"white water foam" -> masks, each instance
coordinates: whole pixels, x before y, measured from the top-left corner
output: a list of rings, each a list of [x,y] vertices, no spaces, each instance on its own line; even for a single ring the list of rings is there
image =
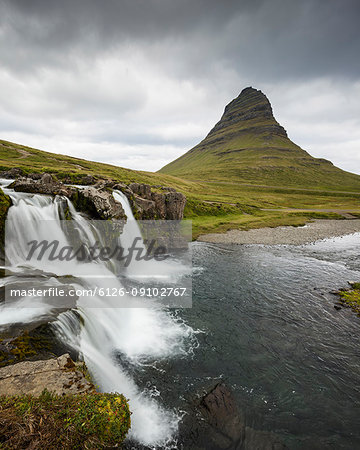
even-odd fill
[[[91,299],[92,308],[87,307],[87,298],[78,298],[76,312],[70,310],[59,314],[54,325],[60,338],[80,352],[100,390],[108,392],[121,392],[128,398],[132,416],[132,426],[129,436],[143,445],[164,447],[176,434],[179,417],[175,411],[167,410],[146,391],[142,392],[132,377],[121,364],[117,356],[122,355],[131,365],[136,365],[186,354],[187,343],[193,338],[193,330],[182,322],[177,320],[167,311],[154,303],[151,308],[119,308],[119,298],[99,296]],[[38,233],[38,240],[55,238],[65,245],[70,245],[62,228],[59,213],[59,203],[66,201],[73,219],[82,231],[82,240],[88,243],[94,241],[91,223],[78,213],[67,199],[56,197],[15,193],[9,189],[8,192],[14,202],[8,213],[8,224],[11,228],[11,246],[7,255],[11,268],[15,272],[26,265],[24,251],[27,241]],[[97,275],[96,284],[102,283],[102,287],[122,287],[121,281],[101,262],[92,263],[84,268],[80,262],[36,261],[35,266],[31,268],[60,275],[75,275],[80,286],[92,287],[95,282],[84,276],[93,273]],[[42,303],[42,299],[36,299],[36,309],[32,298],[21,298],[21,304],[1,310],[1,323],[8,323],[32,321],[48,313],[52,306]],[[125,196],[115,193],[116,199],[121,201],[128,217],[121,239],[125,241],[124,246],[140,233],[129,204]],[[179,269],[179,263],[163,265],[161,269],[170,278],[174,277]],[[140,269],[134,265],[126,276],[136,275]],[[39,224],[46,219],[49,226],[45,229]]]

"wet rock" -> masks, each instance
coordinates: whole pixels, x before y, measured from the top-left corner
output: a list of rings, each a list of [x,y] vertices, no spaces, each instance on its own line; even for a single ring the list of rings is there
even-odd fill
[[[125,219],[126,217],[122,205],[113,198],[112,193],[112,189],[120,190],[126,195],[134,213],[135,218],[141,220],[152,220],[156,219],[167,220],[182,220],[184,209],[186,202],[186,197],[172,188],[166,187],[157,188],[164,192],[154,192],[149,184],[133,183],[127,185],[120,183],[116,183],[110,180],[99,180],[96,185],[83,189],[78,189],[72,186],[68,186],[57,180],[50,174],[41,174],[41,178],[35,177],[21,177],[15,180],[9,187],[17,191],[31,193],[53,195],[62,195],[71,199],[78,210],[85,212],[92,217],[98,219]],[[88,180],[89,184],[97,180],[90,175]]]
[[[70,186],[66,186],[57,180],[50,174],[44,173],[39,180],[21,177],[13,182],[10,186],[16,191],[41,194],[54,195],[62,195],[70,198],[73,202],[76,209],[86,213],[91,217],[97,219],[109,219],[124,220],[126,217],[122,205],[113,198],[111,190],[105,187],[105,184],[98,184],[97,187],[90,187],[83,189],[79,189]]]
[[[183,217],[184,208],[186,203],[186,197],[182,194],[178,192],[170,192],[165,195],[166,219],[171,220],[181,220]]]
[[[181,220],[183,217],[184,208],[186,203],[186,197],[172,188],[165,187],[161,187],[164,193],[152,191],[152,186],[146,184],[132,183],[129,186],[125,187],[118,185],[114,185],[113,189],[120,189],[127,197],[134,212],[135,217],[140,220],[151,220],[155,219],[168,220]]]
[[[129,198],[134,195],[133,191],[125,184],[121,183],[115,183],[117,184],[113,184],[112,189],[117,190],[122,192]]]
[[[152,194],[150,185],[145,184],[133,183],[129,185],[129,189],[133,192],[139,196],[149,200],[151,200],[151,194]]]
[[[14,324],[0,328],[0,367],[2,367],[25,361],[34,361],[47,359],[67,353],[76,358],[77,354],[68,346],[59,340],[51,325],[44,321],[47,319],[43,318],[27,324]]]
[[[142,220],[153,219],[156,214],[156,205],[154,201],[143,198],[137,195],[135,195],[132,201],[136,209],[138,218],[140,216]]]
[[[205,421],[215,430],[211,439],[218,445],[219,448],[228,448],[232,445],[236,448],[238,443],[242,442],[245,437],[245,429],[243,420],[240,416],[231,391],[223,384],[217,384],[215,388],[204,396],[200,401],[199,408]]]
[[[190,448],[194,450],[265,450],[285,450],[286,448],[277,437],[276,435],[270,432],[256,430],[246,426],[244,418],[238,409],[233,395],[229,388],[222,383],[218,383],[197,401],[193,404],[193,409],[189,410],[187,414],[180,425],[180,441],[184,448]]]
[[[247,450],[285,450],[288,448],[278,440],[274,434],[264,431],[260,431],[246,426],[245,431],[245,441],[243,446],[237,448]]]
[[[18,395],[25,394],[40,395],[44,388],[59,395],[72,394],[79,394],[89,392],[93,392],[95,388],[92,383],[88,381],[82,371],[78,370],[76,365],[67,353],[59,357],[46,360],[21,362],[7,367],[0,368],[0,395]]]
[[[100,186],[99,188],[91,187],[84,189],[74,189],[69,197],[73,202],[76,209],[86,212],[92,217],[96,219],[107,219],[126,220],[126,216],[121,203],[117,202],[112,195],[112,191]]]
[[[12,204],[11,198],[7,195],[5,195],[1,188],[0,190],[0,263],[2,266],[5,262],[5,226],[7,214],[9,209]]]

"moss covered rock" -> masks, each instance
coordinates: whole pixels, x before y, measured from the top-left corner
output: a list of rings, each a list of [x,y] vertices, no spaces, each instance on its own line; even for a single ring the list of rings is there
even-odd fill
[[[342,306],[351,308],[359,317],[360,315],[360,282],[353,282],[355,283],[350,283],[351,285],[351,289],[347,289],[341,290],[337,293],[340,297],[340,301],[339,302]]]
[[[3,260],[4,258],[4,251],[5,229],[5,223],[7,214],[9,209],[12,204],[10,197],[7,195],[0,189],[0,259]]]

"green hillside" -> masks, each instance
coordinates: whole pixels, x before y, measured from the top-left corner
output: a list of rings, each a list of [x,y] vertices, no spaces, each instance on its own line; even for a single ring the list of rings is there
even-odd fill
[[[69,178],[75,183],[81,183],[83,178],[87,175],[91,175],[99,179],[109,178],[127,183],[136,182],[142,183],[168,185],[177,188],[191,187],[193,183],[176,179],[175,177],[156,173],[141,171],[137,171],[103,163],[95,162],[40,150],[7,141],[0,140],[0,172],[6,170],[13,168],[19,168],[23,170],[25,174],[35,172],[46,172],[54,174],[60,179]]]
[[[269,100],[261,91],[249,87],[243,90],[240,95],[226,106],[223,116],[202,142],[179,158],[162,168],[159,172],[165,174],[171,174],[188,180],[211,181],[227,181],[274,186],[293,187],[300,187],[360,192],[360,176],[346,172],[334,166],[330,161],[314,158],[290,140],[284,128],[275,120]]]
[[[111,165],[48,152],[5,141],[0,141],[0,171],[18,167],[25,173],[38,172],[49,172],[61,179],[75,183],[87,183],[85,176],[91,175],[98,179],[110,179],[125,183],[136,182],[173,187],[187,196],[185,218],[193,220],[193,237],[205,232],[224,231],[234,228],[244,229],[284,225],[301,225],[314,218],[360,217],[360,176],[348,173],[337,168],[327,161],[314,158],[288,139],[286,132],[274,119],[271,106],[265,95],[255,89],[247,88],[227,106],[221,120],[201,143],[180,158],[164,167],[161,171],[156,173],[131,170]]]

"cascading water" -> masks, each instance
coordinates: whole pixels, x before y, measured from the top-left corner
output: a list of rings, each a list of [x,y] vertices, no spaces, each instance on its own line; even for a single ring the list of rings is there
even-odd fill
[[[122,393],[128,398],[132,416],[131,438],[145,445],[164,448],[175,436],[179,417],[175,411],[165,409],[153,398],[139,388],[128,369],[170,358],[186,355],[194,338],[192,329],[172,316],[169,311],[153,303],[150,308],[129,308],[129,299],[114,297],[93,296],[91,300],[91,307],[87,307],[87,299],[81,297],[77,300],[76,309],[61,312],[43,299],[23,298],[11,305],[15,308],[2,307],[0,325],[12,324],[18,322],[31,322],[41,319],[56,319],[53,324],[59,337],[78,351],[84,359],[95,382],[101,391]],[[75,277],[75,286],[90,288],[96,286],[106,288],[122,288],[122,281],[103,263],[98,261],[86,265],[80,262],[38,261],[31,268],[26,265],[24,251],[30,236],[37,235],[39,240],[55,238],[65,245],[69,245],[68,238],[64,232],[60,218],[60,202],[66,202],[75,225],[81,232],[81,240],[91,245],[95,239],[91,223],[75,210],[71,203],[66,198],[17,193],[5,188],[6,193],[11,196],[13,204],[8,213],[8,227],[10,228],[11,246],[7,245],[7,256],[9,267],[14,274],[7,277],[5,282],[12,283],[15,272],[39,271],[45,276],[47,285],[61,285],[61,277],[71,275]],[[132,214],[130,206],[125,196],[118,192],[113,195],[122,203],[128,217],[128,221],[124,228],[121,238],[126,244],[141,234]],[[162,264],[161,272],[172,279],[180,267],[178,262]],[[125,276],[136,276],[139,271],[134,261]],[[46,219],[48,226],[39,228],[39,223]],[[136,305],[136,299],[131,299],[132,304]],[[126,368],[122,365],[121,361],[126,361]],[[89,277],[93,273],[94,279]]]

